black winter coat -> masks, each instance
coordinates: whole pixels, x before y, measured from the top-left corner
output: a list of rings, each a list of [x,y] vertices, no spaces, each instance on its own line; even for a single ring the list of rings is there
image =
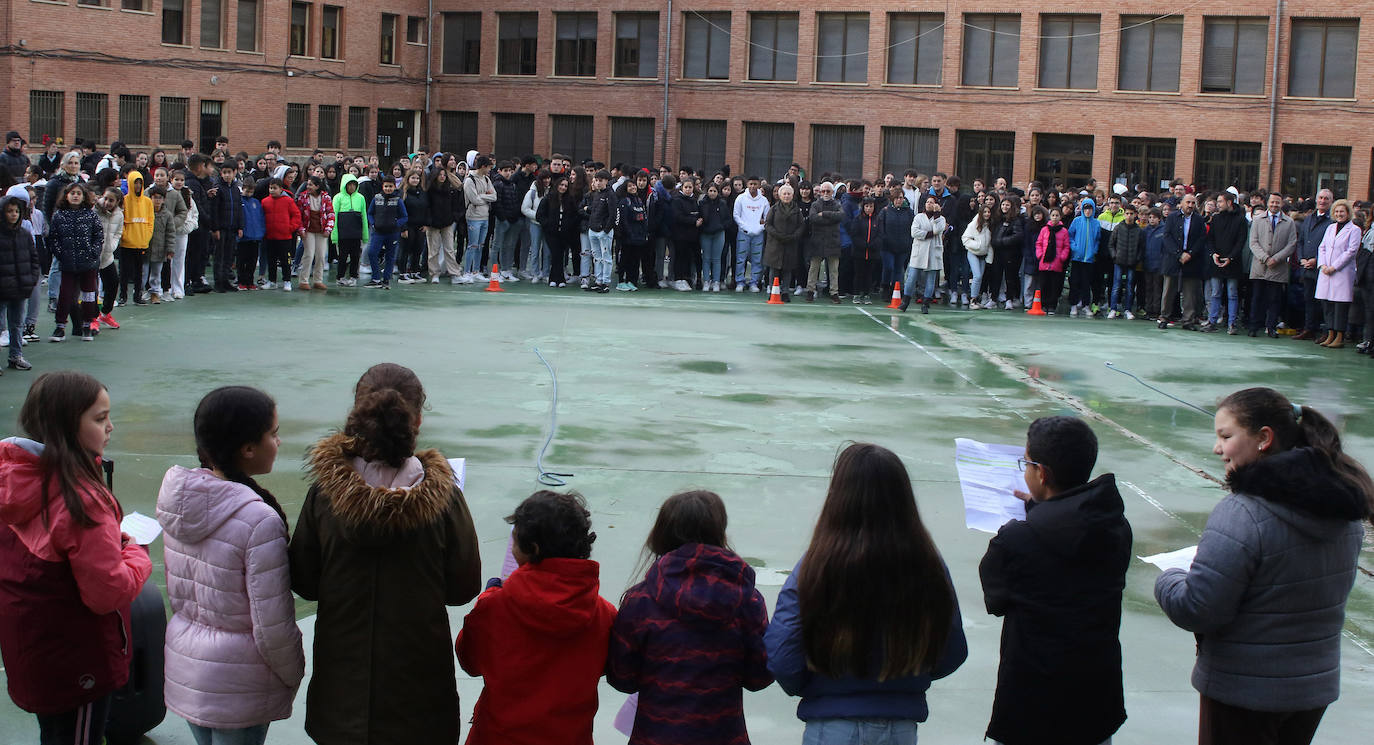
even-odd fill
[[[422,226],[427,226],[431,224],[430,204],[428,192],[418,189],[413,191],[408,191],[404,199],[407,217],[407,229],[417,229]]]
[[[1218,212],[1211,217],[1209,235],[1210,248],[1206,259],[1209,276],[1225,278],[1237,278],[1248,277],[1250,267],[1242,263],[1242,255],[1249,237],[1249,225],[1241,209],[1233,207],[1231,210]],[[1232,261],[1225,267],[1218,267],[1213,260],[1213,256]]]
[[[699,207],[703,223],[700,229],[700,234],[713,234],[725,231],[726,225],[733,222],[733,217],[725,200],[718,197],[716,199],[704,198],[699,201]]]
[[[536,219],[545,235],[560,236],[563,240],[575,243],[579,240],[580,217],[578,208],[571,198],[561,199],[556,191],[550,191],[540,203],[536,211]]]
[[[646,208],[644,202],[638,194],[632,195],[628,194],[619,199],[618,206],[619,213],[617,222],[621,240],[628,245],[641,246],[648,244],[650,234]]]
[[[60,171],[49,179],[44,189],[42,200],[42,213],[51,222],[54,215],[54,209],[58,195],[70,184],[78,181],[80,177],[72,177],[64,171]]]
[[[102,224],[92,208],[58,210],[51,220],[48,243],[53,255],[63,272],[80,273],[99,268],[104,236]]]
[[[861,212],[848,223],[847,232],[851,241],[851,254],[855,259],[869,261],[877,258],[882,242],[882,224],[877,214],[870,216],[866,215]]]
[[[429,218],[427,225],[440,228],[445,228],[457,222],[462,213],[461,196],[461,187],[455,186],[450,180],[444,182],[432,181],[427,189]],[[407,222],[414,222],[412,217]]]
[[[1004,263],[1010,261],[1002,257],[1020,256],[1023,248],[1025,223],[1024,217],[1018,214],[1009,219],[1003,220],[992,229],[991,242],[994,256],[999,263]]]
[[[910,252],[912,245],[912,240],[910,232],[915,213],[908,204],[899,209],[891,204],[881,210],[878,215],[881,228],[882,248],[884,252],[900,256]]]
[[[840,234],[844,213],[839,200],[814,200],[807,218],[809,234],[805,248],[805,258],[809,260],[814,257],[828,258],[839,257],[841,253]]]
[[[490,213],[492,217],[510,222],[515,222],[523,218],[520,207],[524,192],[520,191],[518,185],[512,180],[508,180],[500,176],[500,174],[496,174],[490,179],[497,195],[497,200],[491,204]]]
[[[689,197],[679,193],[672,198],[671,207],[671,236],[674,241],[694,241],[699,238],[700,228],[695,221],[701,217],[700,207],[695,197]]]
[[[6,225],[0,225],[0,300],[15,300],[28,298],[40,278],[40,268],[36,248],[32,237],[21,225],[12,229]],[[3,216],[3,207],[13,199],[5,199],[0,204],[0,216]]]
[[[1137,225],[1121,222],[1114,230],[1110,231],[1106,246],[1108,253],[1114,264],[1128,269],[1132,269],[1143,261],[1145,248],[1144,231]]]

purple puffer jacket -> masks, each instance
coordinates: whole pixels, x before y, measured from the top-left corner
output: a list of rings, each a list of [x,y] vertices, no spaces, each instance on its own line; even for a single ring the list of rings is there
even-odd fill
[[[276,512],[247,486],[218,478],[210,470],[172,467],[165,476],[157,503],[157,519],[164,529],[167,587],[173,613],[166,634],[165,696],[167,707],[193,724],[216,729],[244,728],[288,718],[304,672],[302,637],[295,620],[288,561],[286,526]]]

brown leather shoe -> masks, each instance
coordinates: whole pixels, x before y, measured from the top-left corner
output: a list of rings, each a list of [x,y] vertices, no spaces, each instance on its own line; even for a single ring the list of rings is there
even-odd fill
[[[1331,342],[1335,335],[1335,332],[1328,330],[1328,331],[1320,335],[1315,342],[1318,346],[1326,346]]]
[[[321,282],[317,282],[312,284],[311,289],[316,290],[328,290],[327,285]]]
[[[1303,340],[1311,340],[1317,337],[1311,330],[1305,329],[1293,337],[1294,340],[1302,341]]]
[[[1329,340],[1322,345],[1330,349],[1339,349],[1345,347],[1344,340],[1346,335],[1342,332],[1334,332]]]

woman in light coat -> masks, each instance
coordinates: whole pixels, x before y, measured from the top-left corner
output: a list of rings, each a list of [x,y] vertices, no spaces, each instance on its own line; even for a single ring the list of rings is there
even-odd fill
[[[1350,307],[1353,300],[1356,269],[1355,259],[1361,247],[1361,230],[1350,220],[1353,216],[1349,201],[1341,199],[1335,202],[1331,207],[1332,223],[1328,226],[1318,249],[1318,276],[1315,297],[1322,302],[1327,328],[1327,335],[1317,344],[1330,348],[1343,348]]]
[[[930,305],[935,301],[936,286],[943,267],[943,237],[946,227],[946,218],[941,215],[940,199],[928,195],[922,210],[913,218],[911,226],[912,248],[905,278],[901,308],[904,312],[914,296],[922,306],[922,314],[928,314]]]
[[[962,244],[967,254],[967,261],[971,272],[970,307],[975,309],[982,308],[981,295],[983,274],[986,267],[993,259],[991,226],[992,218],[992,208],[986,205],[980,207],[976,218],[968,224],[961,237]]]

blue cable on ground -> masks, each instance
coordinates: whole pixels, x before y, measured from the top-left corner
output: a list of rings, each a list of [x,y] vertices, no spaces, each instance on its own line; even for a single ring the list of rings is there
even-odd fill
[[[552,441],[556,432],[557,424],[558,384],[556,373],[537,347],[532,349],[549,371],[552,383],[551,420],[548,435],[537,457],[536,466],[539,473],[537,481],[546,486],[562,487],[566,485],[565,478],[571,478],[575,474],[554,472],[547,470],[542,463],[543,458]]]
[[[1215,414],[1178,397],[1166,392],[1143,380],[1136,375],[1130,372],[1115,366],[1112,362],[1109,361],[1104,364],[1110,370],[1126,375],[1147,388],[1188,407],[1210,418]]]

